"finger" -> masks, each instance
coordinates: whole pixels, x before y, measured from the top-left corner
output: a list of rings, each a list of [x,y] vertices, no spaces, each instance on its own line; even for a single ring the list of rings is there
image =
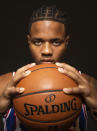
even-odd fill
[[[64,73],[66,71],[71,71],[75,73],[80,75],[82,73],[80,72],[75,68],[65,63],[56,63],[56,65],[64,69]]]
[[[81,94],[82,91],[78,88],[64,88],[63,91],[64,93],[69,94]]]
[[[79,84],[84,84],[82,83],[87,81],[82,77],[80,72],[73,67],[69,65],[62,63],[56,63],[57,66],[61,66],[58,68],[58,72],[59,70],[60,72],[65,74],[73,79]]]
[[[78,75],[73,72],[72,71],[61,68],[58,68],[58,71],[62,73],[63,73],[71,78],[76,81],[76,82],[81,84],[82,83],[82,79],[78,76],[80,75]]]
[[[16,74],[18,75],[13,76],[12,80],[9,82],[8,86],[10,87],[11,86],[15,86],[17,83],[18,82],[22,79],[31,74],[31,71],[29,70],[24,72],[23,72]]]
[[[32,71],[28,70],[28,69],[36,65],[34,64],[36,63],[31,63],[33,64],[29,64],[17,70],[17,71],[13,77],[10,83],[9,82],[9,86],[15,86],[17,83],[19,81],[32,73],[30,72]]]
[[[15,95],[23,93],[25,89],[22,87],[18,88],[20,87],[14,88],[16,87],[10,87],[5,90],[7,91],[5,91],[3,96],[9,99],[11,97]]]
[[[24,66],[17,70],[17,72],[22,72],[27,70],[31,68],[37,64],[35,63],[30,63],[32,64],[28,64]]]
[[[75,95],[88,96],[89,94],[89,90],[86,88],[84,88],[80,86],[79,87],[69,88],[64,88],[63,91],[64,93],[69,94]]]

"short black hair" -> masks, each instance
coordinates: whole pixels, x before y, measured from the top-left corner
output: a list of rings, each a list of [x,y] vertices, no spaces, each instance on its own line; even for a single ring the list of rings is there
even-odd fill
[[[31,16],[29,20],[28,27],[28,33],[30,33],[32,23],[37,22],[35,21],[46,20],[51,20],[60,22],[64,24],[66,28],[66,34],[67,36],[70,32],[70,27],[69,22],[70,24],[70,19],[67,13],[67,12],[60,8],[55,5],[49,6],[44,5],[39,8],[33,11]]]

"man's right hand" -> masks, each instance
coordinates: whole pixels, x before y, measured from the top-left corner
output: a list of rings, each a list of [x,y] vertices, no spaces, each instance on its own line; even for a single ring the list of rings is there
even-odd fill
[[[24,67],[18,69],[13,77],[12,73],[10,73],[0,76],[0,113],[3,113],[7,111],[12,105],[12,97],[14,97],[16,95],[20,94],[24,92],[24,88],[23,87],[19,87],[15,88],[15,87],[17,83],[18,82],[22,79],[30,74],[31,72],[29,69],[34,66],[35,66],[35,63],[31,63],[33,64],[29,64],[25,66],[22,66]]]

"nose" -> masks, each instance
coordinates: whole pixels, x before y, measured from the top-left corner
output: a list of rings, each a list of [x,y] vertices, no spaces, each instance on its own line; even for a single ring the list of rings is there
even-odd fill
[[[45,42],[43,45],[41,53],[42,56],[44,56],[48,57],[52,56],[53,53],[51,44],[49,42]]]

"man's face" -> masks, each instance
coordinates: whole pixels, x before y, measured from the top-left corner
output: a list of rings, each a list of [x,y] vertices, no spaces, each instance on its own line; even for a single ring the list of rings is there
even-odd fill
[[[44,21],[40,21],[32,23],[31,28],[30,34],[27,36],[28,38],[29,47],[33,58],[34,60],[34,62],[38,63],[36,64],[45,63],[50,63],[61,62],[65,52],[68,42],[69,36],[66,36],[66,34],[64,24],[57,22],[53,21],[49,21],[45,20]]]

